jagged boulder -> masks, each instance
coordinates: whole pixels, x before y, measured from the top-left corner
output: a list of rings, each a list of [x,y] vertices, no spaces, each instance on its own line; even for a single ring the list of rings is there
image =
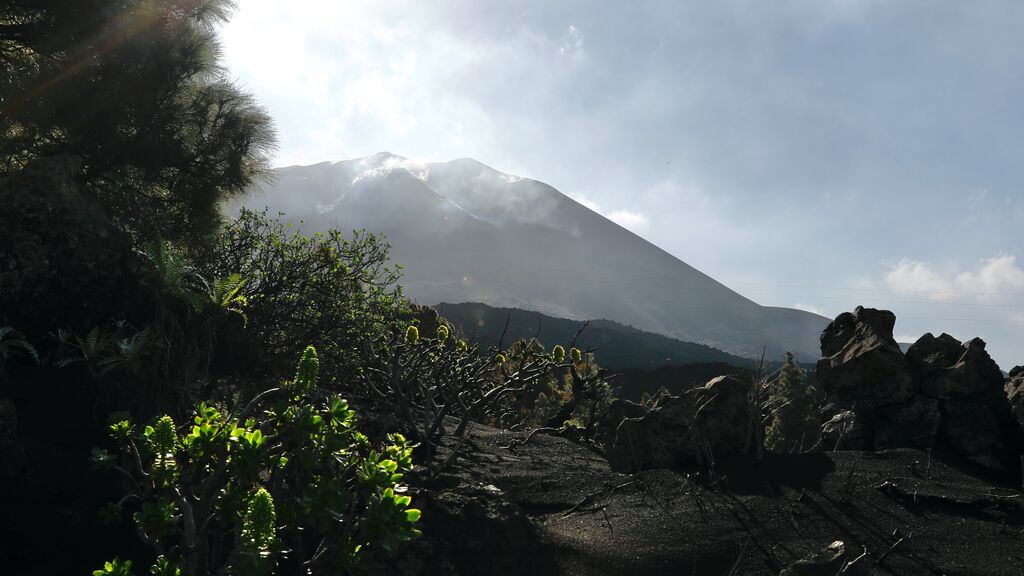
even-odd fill
[[[606,454],[613,469],[622,472],[634,472],[639,469],[688,467],[700,463],[710,449],[712,455],[744,454],[752,450],[753,426],[756,419],[752,416],[750,397],[751,383],[734,376],[722,376],[709,381],[705,386],[691,390],[679,396],[666,396],[651,410],[638,417],[624,417],[619,424],[613,427],[614,431],[606,445]],[[635,412],[637,405],[624,406],[615,410],[625,415],[627,410]]]
[[[917,395],[907,402],[879,407],[875,412],[873,425],[874,433],[873,444],[876,449],[884,449],[906,447],[928,448],[934,445],[939,431],[942,419],[939,401],[922,395]]]
[[[991,469],[1012,471],[1018,454],[1020,435],[1011,418],[1011,401],[1024,413],[1024,385],[1005,383],[1002,373],[986,351],[984,341],[978,338],[962,342],[950,335],[925,334],[903,354],[892,336],[896,317],[890,312],[858,307],[854,312],[841,314],[821,335],[822,357],[818,363],[817,379],[838,411],[823,426],[824,444],[847,449],[927,448],[941,443],[970,460]]]
[[[647,409],[641,404],[625,399],[615,398],[609,406],[609,407],[600,428],[603,432],[601,440],[604,445],[609,446],[613,443],[619,426],[621,422],[628,418],[639,418],[643,416],[647,413]]]
[[[1004,390],[1004,378],[998,366],[987,352],[985,342],[978,337],[962,342],[947,334],[936,337],[926,333],[906,352],[922,396],[938,400],[942,414],[941,437],[946,444],[969,459],[987,468],[1000,469],[1012,469],[1018,439],[1011,423],[1010,405]]]
[[[971,461],[990,469],[1013,471],[1017,458],[1018,432],[1012,424],[1006,397],[1001,395],[990,395],[945,402],[943,408],[944,419],[942,432],[945,443]]]
[[[821,337],[822,357],[817,364],[816,378],[832,402],[844,407],[857,407],[857,412],[871,412],[879,406],[907,402],[916,392],[908,363],[892,335],[896,317],[892,312],[868,308],[857,307],[854,313],[842,313],[825,329]]]
[[[745,454],[752,448],[753,423],[758,420],[751,412],[751,400],[752,384],[749,380],[734,376],[720,376],[711,380],[692,394],[697,400],[699,408],[696,418],[696,425],[698,438],[707,444],[715,454]]]
[[[1007,398],[1011,411],[1011,413],[1018,425],[1021,435],[1024,435],[1024,366],[1017,366],[1009,372],[1009,377],[1004,386],[1004,392]]]
[[[693,408],[691,395],[664,397],[656,407],[642,416],[623,419],[614,429],[611,440],[606,446],[606,455],[613,470],[630,473],[649,468],[673,468],[691,463],[696,458],[696,446],[693,436]]]
[[[924,335],[907,350],[907,357],[915,376],[919,380],[921,393],[931,397],[946,400],[976,396],[1002,387],[1004,380],[1000,369],[985,350],[985,342],[978,337],[962,343],[951,335],[943,334],[937,338],[928,333]]]

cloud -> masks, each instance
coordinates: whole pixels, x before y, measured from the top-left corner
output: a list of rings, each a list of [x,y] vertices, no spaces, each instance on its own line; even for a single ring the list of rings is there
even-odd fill
[[[649,221],[646,216],[638,212],[627,210],[618,210],[607,214],[607,218],[623,227],[633,231],[645,229]]]
[[[793,308],[809,312],[823,316],[828,316],[825,312],[823,308],[814,305],[797,302],[793,304]]]
[[[564,55],[573,59],[577,59],[581,58],[585,55],[584,48],[585,37],[581,31],[574,25],[570,25],[562,37],[562,43],[559,52]]]
[[[570,196],[573,200],[594,212],[601,213],[601,209],[599,204],[586,196],[581,194],[570,194]]]
[[[952,299],[954,286],[951,278],[933,271],[929,266],[922,262],[903,259],[886,274],[884,279],[887,286],[891,289],[899,292],[920,294],[937,301],[943,301]]]
[[[590,210],[601,215],[615,223],[634,232],[638,232],[646,229],[649,224],[649,220],[647,216],[640,212],[635,210],[622,209],[607,211],[598,203],[585,195],[579,194],[570,194],[569,196],[575,201]]]
[[[1001,255],[996,257],[983,260],[982,265],[977,271],[966,271],[957,275],[955,279],[956,286],[962,291],[984,296],[997,296],[1024,290],[1024,270],[1017,264],[1015,255]]]
[[[953,270],[937,271],[924,262],[904,259],[890,269],[884,277],[886,285],[891,289],[899,292],[918,295],[937,302],[946,302],[968,300],[987,300],[1003,296],[1013,296],[1015,292],[1024,290],[1024,270],[1017,264],[1015,255],[1004,254],[982,260],[974,270]]]

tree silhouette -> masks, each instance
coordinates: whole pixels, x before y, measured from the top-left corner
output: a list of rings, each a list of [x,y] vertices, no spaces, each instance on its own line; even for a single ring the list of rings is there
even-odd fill
[[[135,235],[194,241],[218,222],[218,204],[245,191],[255,178],[265,173],[274,140],[269,118],[253,99],[230,82],[218,61],[219,49],[214,28],[228,19],[235,3],[224,0],[79,0],[70,3],[45,0],[11,0],[0,6],[0,175],[16,172],[35,159],[67,155],[81,160],[79,179],[85,189],[101,200],[117,223]]]

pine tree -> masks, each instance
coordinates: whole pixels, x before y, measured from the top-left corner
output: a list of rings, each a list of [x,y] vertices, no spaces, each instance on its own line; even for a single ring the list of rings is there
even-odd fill
[[[46,0],[9,0],[0,7],[0,175],[16,172],[37,158],[68,156],[82,160],[79,178],[85,189],[103,200],[115,221],[137,234],[176,240],[211,231],[218,219],[218,204],[245,191],[255,177],[265,173],[274,138],[268,117],[250,96],[233,85],[217,62],[219,54],[215,27],[228,19],[235,3],[224,0],[78,0],[69,3]]]
[[[809,449],[817,443],[820,435],[820,424],[817,411],[820,396],[813,384],[807,377],[806,371],[797,364],[792,354],[787,351],[784,364],[777,379],[771,384],[769,406],[774,412],[771,422],[766,432],[765,442],[768,449],[774,452],[794,452]]]

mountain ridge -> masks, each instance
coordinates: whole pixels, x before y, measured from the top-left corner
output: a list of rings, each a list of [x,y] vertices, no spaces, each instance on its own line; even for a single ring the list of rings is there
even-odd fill
[[[482,302],[493,306],[522,308],[571,319],[606,318],[677,339],[704,344],[739,356],[756,357],[763,351],[774,357],[789,349],[803,359],[817,358],[818,338],[828,319],[804,311],[760,306],[645,239],[585,207],[544,182],[503,173],[469,157],[442,163],[417,162],[386,152],[366,157],[278,169],[277,181],[266,186],[264,194],[246,199],[243,205],[252,208],[268,207],[315,228],[366,229],[387,234],[394,262],[404,267],[403,285],[411,299],[426,304],[441,302]]]
[[[653,369],[668,365],[675,366],[697,363],[721,362],[751,369],[754,364],[752,360],[727,353],[702,344],[682,341],[646,331],[612,320],[592,318],[586,328],[579,333],[574,345],[582,349],[596,348],[597,361],[602,366],[612,369]],[[538,338],[546,347],[558,344],[567,345],[582,327],[582,323],[574,320],[554,317],[536,311],[491,306],[479,303],[450,303],[442,302],[431,306],[443,317],[461,330],[464,336],[483,346],[497,345],[503,335],[505,345],[520,339]]]

